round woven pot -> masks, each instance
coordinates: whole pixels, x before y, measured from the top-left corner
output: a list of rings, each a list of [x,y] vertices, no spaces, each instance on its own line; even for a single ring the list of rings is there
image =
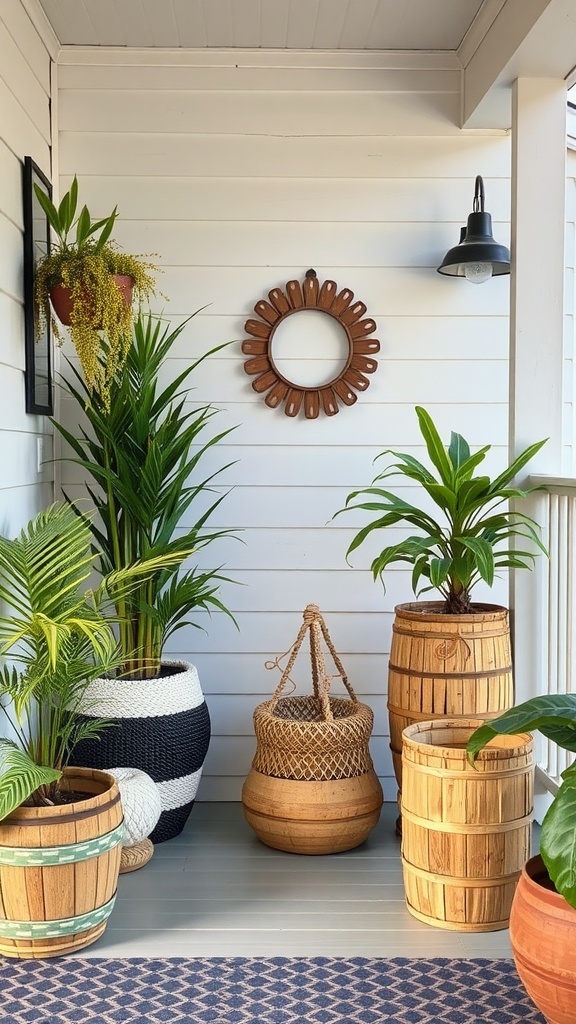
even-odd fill
[[[210,718],[195,665],[181,662],[164,662],[162,678],[138,680],[98,679],[92,682],[85,692],[85,717],[104,718],[112,721],[112,725],[102,732],[99,739],[82,741],[74,750],[74,760],[81,764],[102,769],[111,766],[136,768],[148,774],[159,787],[162,810],[159,820],[149,838],[155,844],[171,839],[182,831],[193,806],[211,736]]]

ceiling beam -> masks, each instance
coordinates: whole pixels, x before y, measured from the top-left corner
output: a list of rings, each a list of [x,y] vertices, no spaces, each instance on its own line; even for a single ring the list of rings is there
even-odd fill
[[[469,48],[460,55],[464,68],[463,77],[462,128],[510,128],[512,121],[511,91],[513,82],[519,77],[540,78],[567,78],[576,63],[576,6],[573,0],[507,0],[472,54]]]

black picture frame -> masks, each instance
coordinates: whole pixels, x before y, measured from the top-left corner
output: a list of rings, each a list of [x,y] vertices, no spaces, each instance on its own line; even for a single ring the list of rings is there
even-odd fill
[[[27,413],[52,415],[54,410],[52,373],[53,345],[50,323],[44,323],[39,336],[36,329],[34,286],[35,282],[35,270],[38,259],[50,252],[50,225],[33,189],[36,183],[51,199],[53,186],[31,157],[25,156],[23,168],[24,284],[25,344],[25,407]]]

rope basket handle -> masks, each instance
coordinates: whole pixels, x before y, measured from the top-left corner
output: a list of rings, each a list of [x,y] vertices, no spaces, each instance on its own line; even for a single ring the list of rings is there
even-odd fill
[[[352,701],[358,704],[358,700],[332,642],[328,629],[317,605],[309,603],[303,613],[303,622],[295,642],[290,650],[290,656],[279,683],[268,703],[269,709],[272,714],[287,682],[307,632],[309,630],[310,654],[314,696],[319,700],[325,721],[333,721],[333,714],[330,706],[329,697],[331,680],[326,671],[321,642],[323,638],[331,655],[339,675]]]

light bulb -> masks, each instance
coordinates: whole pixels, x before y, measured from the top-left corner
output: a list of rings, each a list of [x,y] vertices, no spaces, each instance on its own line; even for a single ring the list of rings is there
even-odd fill
[[[480,284],[486,281],[492,277],[493,268],[491,262],[474,262],[464,264],[464,275],[468,281],[476,284]]]

